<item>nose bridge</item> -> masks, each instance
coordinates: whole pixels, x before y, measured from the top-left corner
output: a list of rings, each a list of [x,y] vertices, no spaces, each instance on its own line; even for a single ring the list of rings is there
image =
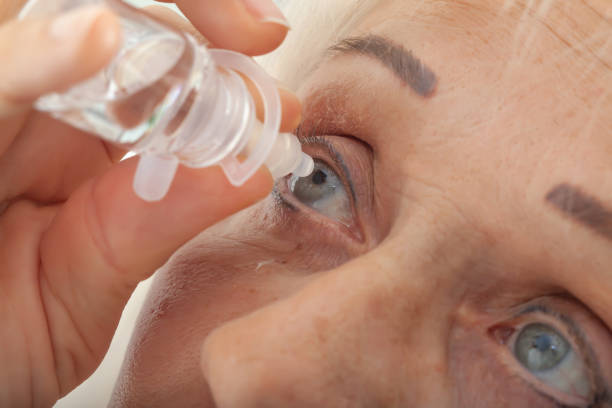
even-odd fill
[[[410,394],[410,400],[418,401],[418,373],[440,363],[440,359],[417,351],[435,343],[436,337],[431,331],[431,300],[437,285],[419,277],[423,272],[406,267],[403,257],[382,248],[326,273],[292,296],[219,328],[209,336],[203,348],[202,361],[204,372],[219,407],[286,406],[350,407],[367,406],[398,406]],[[399,386],[398,377],[406,380]],[[398,279],[398,274],[405,274],[404,279]]]

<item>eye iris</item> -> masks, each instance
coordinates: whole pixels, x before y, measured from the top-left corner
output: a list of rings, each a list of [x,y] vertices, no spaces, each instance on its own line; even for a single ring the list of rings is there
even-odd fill
[[[570,346],[566,340],[555,330],[551,327],[543,324],[530,324],[523,329],[519,334],[515,346],[515,351],[517,359],[529,370],[538,373],[550,370],[558,366],[570,352]]]
[[[342,197],[343,190],[342,185],[338,177],[330,168],[316,159],[314,172],[309,177],[295,179],[291,186],[292,191],[297,198],[304,203],[318,210],[320,206],[328,207],[330,202],[335,202],[334,198]]]
[[[353,218],[350,199],[338,174],[330,167],[320,160],[315,160],[315,167],[314,172],[310,176],[302,178],[291,178],[289,182],[289,187],[296,199],[325,216],[346,225],[350,225]]]

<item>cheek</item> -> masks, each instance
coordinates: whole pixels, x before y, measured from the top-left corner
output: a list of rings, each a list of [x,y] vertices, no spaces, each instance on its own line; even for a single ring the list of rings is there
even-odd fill
[[[128,358],[129,363],[124,365],[122,377],[126,383],[121,388],[131,388],[126,406],[138,405],[145,401],[147,406],[182,406],[178,402],[185,404],[209,399],[206,383],[202,375],[199,361],[202,344],[212,330],[228,321],[235,319],[283,297],[300,285],[300,278],[281,274],[275,275],[268,269],[257,272],[237,267],[232,268],[211,265],[204,271],[198,267],[194,269],[185,265],[172,264],[159,272],[150,292],[131,342]],[[233,257],[237,263],[239,258]]]
[[[368,248],[351,246],[349,238],[339,236],[338,231],[332,231],[324,225],[314,222],[302,211],[290,208],[279,203],[278,199],[271,197],[265,201],[240,213],[204,232],[195,240],[187,251],[183,251],[187,262],[194,263],[223,265],[232,269],[238,266],[253,270],[267,269],[282,270],[298,274],[309,275],[334,268],[350,260]]]
[[[398,265],[393,265],[394,271],[382,271],[378,262],[372,264],[369,254],[319,276],[298,292],[289,297],[220,327],[208,337],[202,354],[204,371],[213,393],[221,405],[246,407],[261,406],[444,406],[446,394],[439,391],[445,382],[443,376],[444,324],[432,317],[440,313],[428,300],[434,287],[408,286],[389,279],[398,277]]]
[[[130,405],[146,401],[149,406],[172,406],[179,401],[209,400],[206,383],[202,376],[199,362],[202,344],[212,330],[223,324],[297,292],[312,279],[319,275],[312,271],[328,270],[347,258],[321,246],[321,241],[307,239],[284,226],[284,222],[263,203],[211,228],[186,245],[158,272],[141,314],[128,353],[128,363],[123,366],[122,381],[116,393]]]

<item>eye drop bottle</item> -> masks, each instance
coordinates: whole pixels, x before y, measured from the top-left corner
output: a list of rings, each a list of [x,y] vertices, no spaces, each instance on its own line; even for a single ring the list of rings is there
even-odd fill
[[[166,195],[179,164],[191,167],[221,166],[232,185],[240,186],[265,164],[276,179],[287,175],[306,176],[313,171],[313,159],[301,151],[301,146],[294,134],[279,134],[281,106],[277,88],[274,81],[247,56],[226,50],[209,50],[188,34],[172,28],[120,0],[30,0],[20,14],[21,18],[56,14],[93,4],[103,4],[119,16],[122,29],[122,44],[110,64],[93,77],[61,93],[45,95],[36,102],[35,108],[69,124],[140,155],[140,159],[133,183],[135,193],[146,201],[158,201]],[[263,123],[256,118],[254,101],[239,73],[250,79],[258,88],[265,110]]]

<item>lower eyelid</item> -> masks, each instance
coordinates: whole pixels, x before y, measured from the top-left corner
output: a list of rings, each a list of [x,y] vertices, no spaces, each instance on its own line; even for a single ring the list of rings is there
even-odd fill
[[[372,206],[374,201],[372,197],[375,193],[373,175],[373,156],[371,147],[358,138],[342,134],[320,135],[316,132],[308,137],[302,130],[298,133],[304,152],[310,155],[313,159],[322,161],[336,173],[346,192],[350,194],[350,203],[352,214],[352,221],[348,228],[338,228],[339,232],[350,235],[352,239],[361,242],[368,241],[370,246],[374,246],[379,240],[378,227]],[[283,192],[285,202],[295,209],[308,210],[290,197],[287,193]],[[368,215],[367,220],[362,219],[363,214]],[[316,215],[311,213],[313,220]],[[366,226],[368,230],[366,235]]]
[[[539,311],[522,314],[503,323],[492,327],[489,331],[498,342],[507,346],[507,351],[505,351],[507,368],[515,371],[518,376],[523,379],[524,383],[540,395],[559,407],[582,407],[580,406],[595,408],[589,403],[595,400],[598,392],[598,386],[596,376],[589,364],[591,353],[576,336],[569,327],[564,327],[566,323],[562,319]],[[570,397],[554,387],[543,382],[539,379],[518,361],[517,357],[511,353],[518,335],[524,327],[534,322],[543,323],[553,328],[567,340],[574,354],[583,361],[584,367],[593,388],[591,394],[587,400],[577,396]],[[551,313],[556,314],[555,312],[549,311]]]
[[[310,223],[314,222],[329,231],[336,236],[342,236],[349,237],[351,241],[358,243],[364,243],[364,236],[358,224],[354,222],[350,223],[341,223],[331,219],[311,208],[299,202],[293,195],[289,189],[287,177],[278,181],[275,187],[275,194],[279,202],[286,208],[292,211],[293,215],[302,217]],[[352,206],[353,218],[354,216],[354,209]]]
[[[351,197],[354,204],[357,200],[355,190],[352,179],[350,170],[343,156],[330,140],[334,139],[339,140],[351,141],[351,143],[358,143],[362,146],[363,142],[355,142],[355,138],[348,136],[331,136],[312,136],[301,139],[303,149],[311,155],[314,159],[318,159],[324,162],[330,167],[339,175]],[[325,151],[325,155],[317,154],[316,146]]]
[[[290,179],[290,190],[295,198],[302,203],[334,221],[339,222],[349,227],[353,224],[355,218],[353,204],[346,190],[345,184],[337,173],[321,160],[315,159],[315,169],[312,175],[306,178],[297,179],[293,178]],[[327,196],[316,198],[316,196],[319,192]],[[343,214],[339,213],[335,214],[333,210],[338,210],[345,213]],[[306,197],[303,195],[314,195],[315,197]],[[318,177],[318,183],[314,180]],[[338,208],[339,204],[343,208]],[[315,183],[319,184],[319,186],[313,184]]]

